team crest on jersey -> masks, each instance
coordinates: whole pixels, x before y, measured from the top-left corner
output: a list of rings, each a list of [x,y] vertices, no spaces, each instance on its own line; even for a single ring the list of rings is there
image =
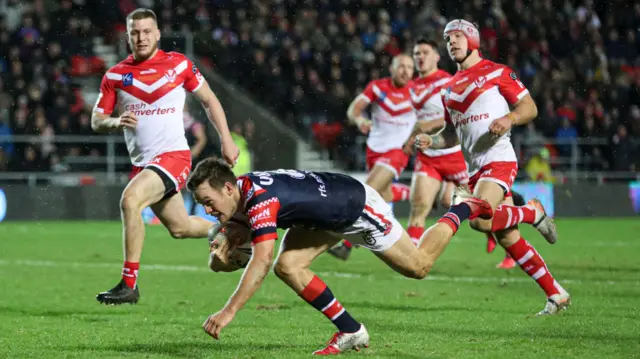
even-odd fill
[[[165,77],[167,78],[170,83],[173,83],[176,79],[177,74],[175,70],[174,69],[170,69],[165,73]]]
[[[486,77],[484,76],[479,76],[474,82],[477,88],[482,88],[486,82]]]
[[[124,87],[129,86],[133,84],[133,73],[130,72],[122,75],[122,82]]]

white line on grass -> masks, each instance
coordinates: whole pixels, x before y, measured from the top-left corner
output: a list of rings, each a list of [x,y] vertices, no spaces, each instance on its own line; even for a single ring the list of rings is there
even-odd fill
[[[118,268],[122,264],[116,263],[92,262],[62,262],[35,260],[0,260],[0,266],[20,266],[43,267],[62,267],[85,268]],[[450,282],[489,283],[505,283],[503,282],[516,283],[525,282],[529,283],[533,280],[522,275],[518,277],[482,277],[460,276],[430,275],[423,280]],[[151,264],[144,264],[142,270],[178,271],[201,272],[211,272],[206,266],[172,265]],[[591,279],[587,280],[575,279],[559,279],[562,283],[582,285],[609,285],[613,286],[620,285],[626,286],[635,285],[640,285],[640,281],[621,281],[601,280]],[[373,275],[343,272],[318,272],[317,274],[321,276],[371,280],[382,279]],[[401,276],[397,274],[397,278],[412,280]]]

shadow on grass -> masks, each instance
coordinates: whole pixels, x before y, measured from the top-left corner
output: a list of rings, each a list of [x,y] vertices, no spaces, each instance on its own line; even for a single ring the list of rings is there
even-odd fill
[[[108,316],[119,315],[127,315],[133,312],[121,311],[95,310],[61,309],[31,308],[25,308],[4,306],[0,306],[0,314],[42,317],[65,317],[83,315],[104,315]]]
[[[66,351],[116,352],[123,354],[125,353],[137,355],[160,355],[177,357],[182,358],[199,358],[203,356],[203,351],[207,354],[214,354],[218,352],[224,352],[224,357],[236,357],[241,353],[243,357],[249,352],[251,353],[250,357],[254,358],[265,357],[265,353],[259,353],[262,351],[268,352],[285,349],[289,350],[294,349],[299,350],[301,354],[305,352],[305,347],[300,345],[276,343],[272,344],[228,343],[209,343],[201,341],[176,341],[172,342],[145,343],[123,344],[95,345],[63,346],[57,348]]]

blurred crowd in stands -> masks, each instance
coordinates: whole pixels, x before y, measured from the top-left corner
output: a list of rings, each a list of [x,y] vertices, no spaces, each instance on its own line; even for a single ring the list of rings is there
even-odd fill
[[[521,160],[547,158],[553,168],[570,167],[568,159],[577,160],[581,171],[634,171],[639,164],[640,105],[640,4],[623,0],[475,0],[471,1],[363,0],[121,0],[109,5],[106,0],[96,2],[63,0],[53,9],[44,6],[45,0],[24,1],[0,0],[0,133],[52,135],[69,133],[86,134],[91,132],[88,123],[89,111],[69,79],[104,72],[104,66],[92,53],[91,38],[96,35],[108,37],[123,29],[125,13],[139,6],[150,7],[157,12],[162,32],[192,31],[199,34],[201,40],[221,50],[207,60],[222,76],[246,89],[251,95],[305,137],[312,138],[349,169],[362,170],[363,138],[354,127],[347,124],[345,114],[349,103],[370,80],[386,76],[391,57],[402,52],[410,52],[413,40],[418,36],[430,37],[441,42],[441,67],[453,73],[456,67],[447,57],[441,31],[449,19],[461,17],[475,21],[480,27],[483,56],[514,68],[533,95],[539,108],[539,116],[534,123],[514,131],[512,139],[521,151]],[[62,156],[99,153],[102,148],[89,146],[19,145],[0,141],[0,170],[13,169],[53,168]],[[576,137],[582,141],[578,147],[570,144]],[[555,145],[549,144],[549,140],[569,140]]]

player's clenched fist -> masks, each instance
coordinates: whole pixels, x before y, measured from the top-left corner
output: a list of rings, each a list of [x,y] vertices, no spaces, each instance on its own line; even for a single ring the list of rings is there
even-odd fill
[[[369,133],[371,129],[372,125],[372,124],[371,120],[365,118],[361,116],[362,117],[357,118],[356,121],[357,126],[360,132],[365,135]]]
[[[422,133],[415,136],[415,148],[422,151],[427,149],[433,144],[433,140],[432,137],[424,133]]]
[[[125,111],[119,118],[119,127],[124,128],[135,129],[137,124],[137,120],[135,116],[132,112],[128,111]]]
[[[502,117],[497,119],[493,121],[489,127],[489,132],[493,134],[494,136],[499,137],[503,135],[508,132],[511,128],[513,124],[513,119],[507,116]]]
[[[221,152],[224,159],[231,167],[235,166],[237,160],[239,156],[239,148],[232,139],[222,141],[221,146],[222,144]]]

